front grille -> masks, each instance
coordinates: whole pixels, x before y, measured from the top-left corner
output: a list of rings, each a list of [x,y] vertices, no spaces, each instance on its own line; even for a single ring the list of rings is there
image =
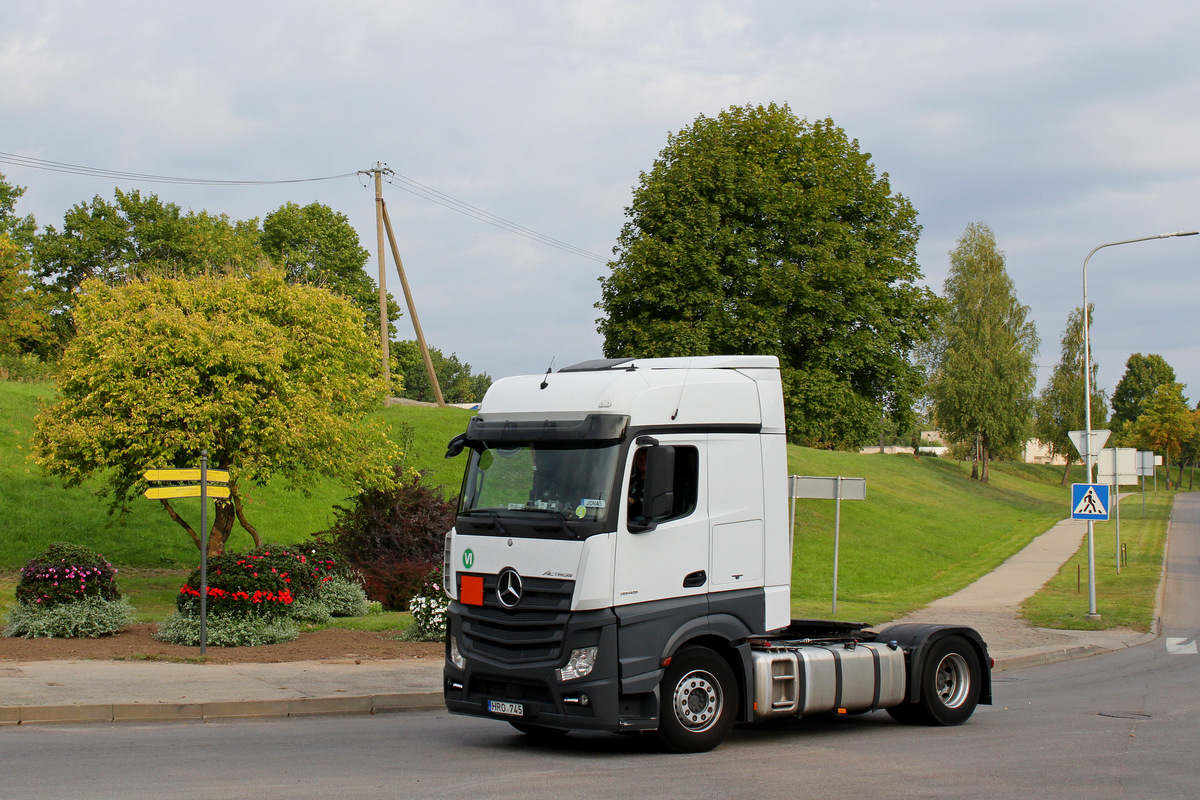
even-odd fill
[[[462,606],[461,630],[470,650],[505,663],[523,663],[561,658],[575,581],[543,578],[522,578],[523,597],[514,609],[506,609],[499,602],[496,591],[497,575],[484,575],[483,606]]]

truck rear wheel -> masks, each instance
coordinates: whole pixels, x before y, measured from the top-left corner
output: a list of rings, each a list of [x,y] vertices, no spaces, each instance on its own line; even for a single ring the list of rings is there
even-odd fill
[[[737,709],[737,685],[732,669],[721,657],[711,650],[700,647],[690,647],[677,652],[665,674],[660,689],[660,714],[658,736],[665,746],[676,752],[703,752],[713,749],[725,738],[735,721]]]
[[[969,643],[957,636],[949,636],[934,643],[925,656],[920,677],[920,697],[918,701],[887,709],[890,716],[903,723],[948,726],[959,725],[971,717],[978,703],[982,680],[979,657]]]

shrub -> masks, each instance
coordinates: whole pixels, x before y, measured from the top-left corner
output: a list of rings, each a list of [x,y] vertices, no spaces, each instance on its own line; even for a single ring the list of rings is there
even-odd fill
[[[445,498],[440,487],[425,485],[420,476],[413,480],[404,480],[402,468],[395,467],[399,486],[390,491],[370,490],[359,494],[351,508],[335,506],[335,526],[318,537],[333,546],[346,563],[361,572],[368,598],[382,602],[385,608],[396,610],[406,609],[411,598],[418,592],[427,573],[441,561],[445,535],[453,525],[456,503]]]
[[[45,606],[23,601],[19,602],[9,609],[8,623],[2,632],[4,636],[31,638],[95,638],[120,632],[133,621],[134,609],[125,598],[109,599],[97,596],[91,596],[71,602]]]
[[[295,620],[285,617],[270,617],[234,614],[221,616],[208,616],[206,628],[206,641],[208,645],[224,647],[255,646],[282,643],[295,640],[299,634],[299,626]],[[157,640],[184,646],[200,646],[200,617],[177,612],[161,622],[153,636]]]
[[[368,598],[363,588],[358,582],[342,576],[334,576],[321,584],[318,591],[318,596],[332,617],[353,617],[364,616],[369,613]]]
[[[325,603],[316,598],[302,598],[294,601],[288,609],[288,616],[300,624],[317,627],[325,627],[332,623],[333,617]]]
[[[22,572],[16,591],[16,599],[20,602],[43,608],[51,608],[60,604],[73,603],[90,597],[114,602],[121,597],[115,580],[116,569],[99,554],[86,548],[66,543],[56,543],[28,561]]]
[[[288,612],[288,607],[298,599],[315,600],[320,579],[311,567],[305,554],[280,545],[264,545],[242,554],[223,554],[210,559],[208,566],[207,608],[209,615],[285,616]],[[199,615],[200,577],[198,568],[189,576],[177,599],[177,610],[184,615]]]
[[[37,382],[54,380],[57,373],[57,364],[40,360],[35,354],[0,354],[0,380],[19,382]]]
[[[419,592],[411,600],[409,606],[415,625],[409,633],[409,638],[421,641],[440,641],[446,638],[446,612],[449,601],[442,588],[442,568],[435,568],[427,573]]]

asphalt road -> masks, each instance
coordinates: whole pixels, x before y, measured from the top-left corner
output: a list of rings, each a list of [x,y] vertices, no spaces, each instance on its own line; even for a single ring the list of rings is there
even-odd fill
[[[741,727],[713,753],[683,756],[660,753],[644,738],[574,734],[552,745],[536,744],[499,722],[420,713],[239,722],[11,727],[0,730],[0,798],[290,798],[506,798],[705,797],[816,798],[867,795],[888,798],[1170,798],[1195,796],[1200,783],[1197,753],[1200,734],[1200,665],[1196,639],[1200,626],[1200,503],[1193,494],[1177,499],[1168,566],[1162,637],[1148,644],[1100,656],[996,675],[996,706],[982,707],[965,727],[946,729],[912,728],[896,725],[885,714]]]

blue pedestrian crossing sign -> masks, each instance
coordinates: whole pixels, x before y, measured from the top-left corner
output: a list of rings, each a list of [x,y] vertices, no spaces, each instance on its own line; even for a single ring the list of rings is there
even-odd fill
[[[1072,484],[1072,493],[1071,518],[1078,520],[1096,520],[1105,521],[1109,519],[1110,487],[1105,484]]]

